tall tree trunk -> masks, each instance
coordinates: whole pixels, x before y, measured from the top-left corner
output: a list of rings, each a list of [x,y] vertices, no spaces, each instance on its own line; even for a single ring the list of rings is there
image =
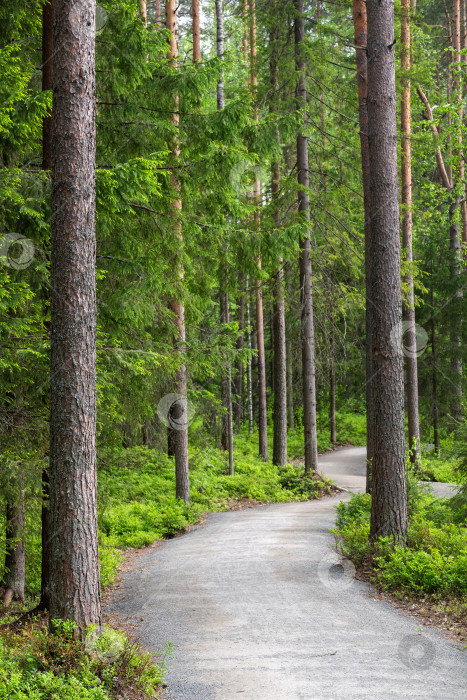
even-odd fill
[[[229,461],[229,474],[234,475],[233,444],[233,421],[232,398],[231,365],[228,360],[221,382],[222,388],[222,401],[225,411],[223,418],[222,445],[223,449],[228,451]],[[223,63],[224,57],[224,25],[223,0],[215,0],[216,16],[216,34],[217,56]],[[226,287],[221,293],[221,323],[228,324],[230,320],[228,288],[227,269],[222,269],[221,274],[222,281],[221,285]],[[224,109],[225,103],[223,69],[217,84],[217,109],[220,110]]]
[[[149,26],[148,25],[147,5],[146,0],[139,0],[139,8],[140,16],[142,20],[145,27]]]
[[[234,475],[233,444],[233,428],[232,405],[231,378],[231,369],[230,362],[228,361],[221,379],[221,384],[222,402],[224,410],[222,421],[222,434],[221,445],[223,450],[228,452],[229,466],[229,474]],[[228,324],[230,320],[228,290],[222,289],[220,297],[221,323]],[[223,275],[224,281],[227,277]]]
[[[459,178],[462,183],[461,219],[462,221],[462,243],[467,245],[467,206],[465,180],[465,160],[463,152],[462,155],[460,166]],[[461,0],[460,15],[460,48],[464,51],[467,47],[467,5],[466,0]],[[467,54],[464,54],[460,59],[465,64],[467,64]],[[462,110],[462,100],[460,106],[460,110]]]
[[[329,372],[329,409],[330,431],[330,441],[332,445],[337,442],[336,433],[336,390],[335,367],[335,354],[334,331],[334,319],[332,314],[331,317],[330,345]]]
[[[171,430],[170,440],[173,450],[175,459],[176,497],[183,499],[186,504],[190,501],[190,492],[188,450],[187,391],[187,376],[185,360],[186,350],[185,308],[183,302],[175,297],[172,301],[172,308],[176,331],[174,341],[174,348],[180,359],[180,366],[175,376],[174,391],[181,398],[173,404],[173,424],[177,426]],[[175,236],[179,243],[176,266],[179,280],[182,286],[184,278],[184,270],[182,258],[183,250],[183,238],[181,217],[182,203],[180,195],[180,184],[175,174],[172,175],[172,185],[178,196],[172,203],[173,213],[173,229]],[[175,68],[178,63],[178,50],[176,0],[166,0],[166,28],[171,32],[170,36],[168,58]],[[178,111],[179,99],[177,94],[175,98],[175,110],[171,121],[177,133],[179,126],[179,115]],[[174,140],[171,146],[173,160],[177,161],[181,155],[177,135]]]
[[[244,374],[244,364],[242,360],[238,360],[236,364],[234,386],[235,393],[234,412],[234,419],[236,432],[240,434],[243,415]],[[242,352],[244,348],[244,326],[245,304],[245,294],[242,292],[238,300],[237,314],[237,318],[239,330],[239,335],[237,339],[236,346],[237,351]],[[244,284],[244,276],[240,273],[239,280],[242,288]]]
[[[155,0],[155,20],[156,28],[159,29],[162,27],[162,23],[161,4],[161,0]]]
[[[294,422],[293,389],[293,376],[292,353],[292,349],[291,342],[288,340],[286,348],[287,372],[287,405],[288,423],[288,427],[291,432],[294,432],[295,427]]]
[[[409,75],[411,64],[411,0],[402,0],[401,9],[401,42],[402,46],[401,67],[403,71],[401,105],[401,134],[402,138],[401,161],[401,199],[403,208],[402,215],[402,245],[405,251],[405,260],[411,265],[413,261],[412,230],[412,174],[411,151],[411,85]],[[403,328],[405,341],[407,410],[408,416],[408,439],[410,459],[413,465],[420,465],[420,443],[417,358],[414,282],[411,268],[404,279],[407,290],[407,298],[404,305],[403,314],[404,323]]]
[[[1,585],[3,605],[8,606],[12,600],[24,601],[25,580],[26,568],[24,535],[25,521],[25,497],[23,485],[19,482],[14,496],[9,495],[6,500],[6,542],[5,571]]]
[[[432,414],[433,424],[434,446],[434,451],[436,455],[439,455],[440,450],[439,431],[439,413],[437,379],[437,365],[436,342],[435,317],[434,306],[434,294],[433,287],[431,287],[430,295],[431,297],[431,340],[432,382]]]
[[[49,550],[50,526],[49,496],[50,494],[49,469],[45,468],[42,473],[41,534],[41,593],[39,608],[43,610],[49,608],[49,581],[50,571],[49,562],[50,554]],[[54,0],[50,0],[43,6],[42,19],[42,91],[52,91],[53,57],[53,32],[54,10]],[[44,118],[42,134],[42,168],[47,171],[52,170],[52,119],[51,114]]]
[[[201,62],[201,47],[200,24],[200,13],[199,0],[192,0],[192,27],[193,49],[193,63],[197,64]]]
[[[256,301],[256,311],[258,380],[258,421],[259,443],[259,455],[268,462],[267,417],[266,369],[264,336],[264,325],[262,283],[258,277],[255,281]],[[255,0],[249,0],[250,24],[250,76],[254,107],[254,121],[259,122],[259,116],[257,102],[257,64],[256,29],[256,7]],[[256,179],[254,187],[254,199],[257,209],[254,216],[255,220],[255,227],[259,230],[260,224],[261,186],[260,180]],[[256,260],[259,270],[262,266],[261,255],[258,253]]]
[[[273,446],[273,464],[279,466],[286,465],[287,461],[287,376],[286,331],[283,260],[279,257],[279,267],[273,287],[273,367],[272,380],[274,401]],[[273,114],[278,108],[279,74],[278,57],[279,27],[277,23],[270,35],[271,54],[270,63],[270,79],[272,95],[270,102],[270,110]],[[274,215],[275,224],[278,229],[281,225],[279,209],[277,203],[280,194],[280,182],[281,176],[278,155],[276,156],[271,166],[271,190],[272,198],[276,203]],[[277,153],[280,153],[280,135],[278,127],[276,126]],[[278,4],[277,0],[275,4],[277,9]]]
[[[274,297],[274,374],[274,421],[273,444],[273,464],[281,466],[287,464],[287,378],[286,345],[285,311],[283,266],[277,272],[273,291]]]
[[[215,0],[216,18],[216,37],[217,55],[223,62],[224,56],[224,23],[223,0]],[[217,109],[220,110],[224,108],[225,104],[223,68],[217,84]]]
[[[308,152],[308,140],[304,129],[297,137],[297,175],[299,188],[298,195],[298,213],[306,223],[306,230],[300,241],[300,275],[301,311],[302,366],[304,439],[305,445],[305,475],[317,470],[318,463],[316,407],[315,350],[314,328],[310,224],[309,177]],[[305,121],[307,102],[306,69],[303,47],[305,37],[304,14],[304,0],[295,0],[296,15],[294,24],[295,38],[295,65],[298,76],[297,93],[297,108],[301,113],[300,118]]]
[[[367,470],[366,489],[367,493],[371,493],[372,481],[372,464],[374,452],[374,422],[372,392],[373,382],[372,355],[372,319],[373,307],[371,301],[370,274],[370,172],[368,136],[368,106],[367,102],[368,84],[367,29],[367,17],[366,0],[353,0],[353,12],[356,55],[360,142],[361,152],[364,216],[365,260],[365,286],[366,292],[365,341],[366,403],[366,431],[367,453]]]
[[[83,0],[71,9],[68,0],[55,0],[52,132],[51,342],[50,415],[50,622],[55,619],[74,620],[81,638],[90,624],[101,626],[99,559],[97,528],[96,422],[96,290],[95,255],[95,35],[86,28],[95,26],[95,0]]]
[[[456,290],[451,301],[451,326],[450,330],[451,358],[451,371],[452,375],[451,388],[451,428],[455,429],[460,423],[463,417],[462,394],[462,377],[463,373],[462,352],[462,314],[460,305],[463,295],[460,279],[462,268],[461,236],[457,211],[460,205],[461,197],[456,196],[449,209],[450,218],[451,277],[456,287]],[[462,59],[460,54],[461,42],[460,0],[453,0],[453,33],[452,98],[457,103],[458,113],[458,136],[454,148],[459,164],[458,181],[460,181],[464,171],[463,160],[462,135],[463,113],[461,73],[458,65]]]
[[[247,275],[246,282],[246,300],[247,332],[247,346],[249,353],[247,363],[247,394],[248,416],[248,429],[249,435],[253,435],[254,427],[253,394],[252,379],[252,354],[251,356],[252,346],[251,321],[250,306],[249,278]]]
[[[397,168],[397,134],[396,111],[394,16],[393,0],[367,0],[368,31],[368,136],[370,163],[370,211],[371,215],[370,268],[371,301],[374,311],[372,315],[372,350],[374,425],[375,437],[372,471],[372,499],[370,536],[373,541],[380,536],[392,536],[396,541],[405,538],[408,523],[405,463],[404,398],[403,357],[401,350],[402,337],[397,337],[401,327],[402,311],[399,224],[399,188]]]

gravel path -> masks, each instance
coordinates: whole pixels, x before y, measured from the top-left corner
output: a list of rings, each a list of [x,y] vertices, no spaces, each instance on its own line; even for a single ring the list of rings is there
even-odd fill
[[[155,651],[171,640],[175,654],[169,662],[166,697],[173,700],[289,700],[418,698],[423,699],[458,700],[466,698],[467,668],[465,653],[437,630],[424,628],[419,622],[370,595],[370,587],[353,579],[351,562],[338,563],[329,529],[334,524],[334,507],[346,493],[312,502],[273,505],[209,515],[206,524],[135,559],[133,569],[125,573],[111,601],[111,611],[135,625],[137,640],[146,647]],[[346,448],[321,458],[321,470],[352,491],[361,489],[364,478],[364,449]]]

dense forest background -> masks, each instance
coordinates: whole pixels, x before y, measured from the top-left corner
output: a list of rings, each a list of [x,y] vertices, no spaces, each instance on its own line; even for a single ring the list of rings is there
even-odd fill
[[[294,37],[294,2],[201,2],[201,43],[194,40],[191,3],[180,0],[176,34],[166,28],[175,17],[174,3],[104,0],[98,6],[96,28],[98,411],[99,516],[103,581],[111,580],[119,556],[116,547],[145,544],[192,521],[214,495],[210,474],[231,474],[216,485],[218,501],[237,495],[268,500],[270,484],[290,486],[293,476],[286,462],[302,459],[311,439],[303,434],[303,272],[300,267],[304,230],[310,231],[313,297],[317,448],[322,451],[337,443],[365,444],[366,418],[365,234],[354,21],[351,2],[305,2],[303,54],[306,76],[305,101],[297,106],[298,67]],[[51,85],[47,83],[47,18],[42,1],[4,1],[0,10],[0,230],[1,532],[0,565],[12,548],[12,518],[19,517],[26,548],[26,592],[33,597],[41,590],[41,507],[44,518],[49,450],[50,253],[51,189],[46,131],[52,103]],[[417,358],[421,453],[448,454],[461,425],[465,351],[465,273],[461,245],[467,244],[467,222],[462,142],[465,132],[464,84],[467,61],[467,15],[462,1],[457,26],[452,8],[436,0],[420,0],[410,6],[411,56],[408,73],[400,38],[403,8],[396,2],[396,77],[398,104],[410,78],[412,203],[400,208],[413,219],[413,257],[402,249],[402,290],[407,307],[413,279],[416,341],[405,339],[406,320],[394,327],[394,342],[407,360]],[[297,179],[297,132],[308,136],[309,186]],[[297,202],[297,191],[309,195],[309,224]],[[262,460],[271,465],[259,476]],[[307,466],[317,467],[312,453]]]

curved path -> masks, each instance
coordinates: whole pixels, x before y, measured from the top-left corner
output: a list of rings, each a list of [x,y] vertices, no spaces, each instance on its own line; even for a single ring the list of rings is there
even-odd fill
[[[315,700],[417,698],[425,700],[458,700],[466,698],[467,672],[466,653],[435,629],[428,629],[383,601],[370,597],[371,587],[354,579],[350,562],[339,563],[329,531],[335,519],[334,507],[347,493],[310,502],[272,505],[209,515],[207,523],[138,557],[131,571],[126,572],[110,603],[113,612],[135,625],[137,640],[147,648],[157,651],[169,640],[173,643],[173,657],[169,662],[166,697],[172,700]],[[361,448],[346,448],[320,458],[321,470],[347,489],[360,490],[363,484],[365,451]]]

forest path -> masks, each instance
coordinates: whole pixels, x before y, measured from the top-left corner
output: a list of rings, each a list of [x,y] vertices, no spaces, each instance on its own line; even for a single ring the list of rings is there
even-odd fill
[[[173,658],[169,660],[166,697],[172,700],[290,700],[414,698],[449,700],[465,699],[467,668],[465,653],[436,630],[427,628],[382,600],[371,598],[371,587],[352,578],[352,564],[339,565],[329,530],[335,519],[334,507],[347,493],[315,501],[264,506],[239,511],[210,514],[205,524],[136,558],[131,569],[125,573],[108,607],[135,627],[136,639],[148,649],[158,650],[169,640],[173,643]],[[363,448],[345,448],[321,458],[321,468],[343,487],[360,490],[364,476],[365,453]]]

